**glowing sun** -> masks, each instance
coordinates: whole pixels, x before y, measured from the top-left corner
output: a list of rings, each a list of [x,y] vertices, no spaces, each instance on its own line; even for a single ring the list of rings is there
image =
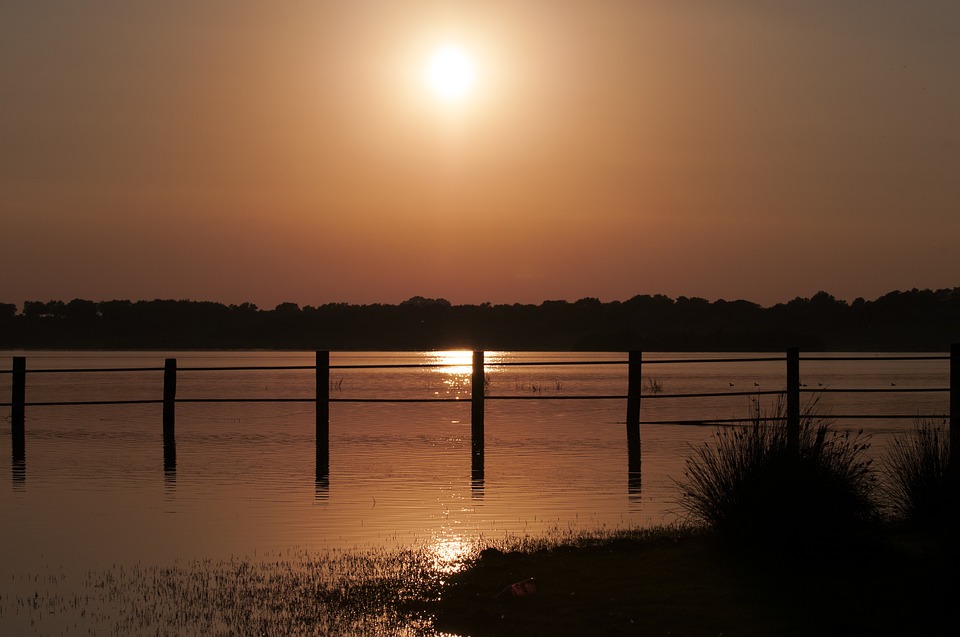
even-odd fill
[[[468,95],[473,87],[475,79],[475,69],[471,57],[459,47],[452,45],[447,45],[435,51],[429,61],[427,69],[427,78],[428,84],[433,92],[442,99],[450,101],[457,101]]]

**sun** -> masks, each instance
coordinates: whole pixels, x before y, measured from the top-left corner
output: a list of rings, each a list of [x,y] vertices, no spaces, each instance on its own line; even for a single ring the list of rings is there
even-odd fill
[[[428,85],[437,96],[447,101],[459,101],[468,95],[472,90],[475,80],[475,67],[472,59],[464,50],[455,45],[445,45],[434,52],[429,61],[426,74]]]

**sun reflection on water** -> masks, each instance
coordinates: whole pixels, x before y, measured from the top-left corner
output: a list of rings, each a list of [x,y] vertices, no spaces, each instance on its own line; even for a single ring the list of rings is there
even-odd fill
[[[463,569],[475,550],[475,543],[462,535],[454,534],[436,536],[432,542],[427,547],[427,551],[430,558],[432,568],[437,572],[446,575],[452,575]]]
[[[473,354],[470,350],[448,350],[428,353],[426,357],[429,364],[436,365],[435,371],[439,373],[455,376],[464,376],[469,377],[472,372]]]
[[[435,373],[442,375],[442,381],[447,393],[456,393],[468,391],[471,387],[473,367],[473,352],[469,350],[446,350],[425,353],[426,364],[435,365],[432,369]],[[496,364],[503,357],[497,352],[485,352],[484,370],[485,380],[489,377],[488,373],[492,365]]]

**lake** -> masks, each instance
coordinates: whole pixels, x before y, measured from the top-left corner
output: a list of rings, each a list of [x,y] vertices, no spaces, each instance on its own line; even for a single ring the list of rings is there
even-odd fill
[[[642,429],[641,475],[628,472],[624,399],[592,400],[577,397],[626,394],[626,353],[487,352],[487,397],[520,396],[525,400],[486,400],[484,473],[481,480],[471,472],[470,352],[331,353],[331,399],[455,399],[436,403],[333,402],[330,407],[330,458],[328,479],[317,482],[313,403],[178,403],[176,409],[176,470],[164,471],[160,404],[26,407],[26,457],[23,466],[0,454],[0,538],[0,561],[14,574],[53,568],[69,572],[127,563],[165,564],[184,559],[230,559],[295,551],[424,545],[451,552],[484,538],[667,523],[677,519],[675,479],[680,478],[691,447],[709,441],[715,427],[668,422],[749,417],[752,401],[759,400],[762,412],[772,410],[775,396],[740,394],[785,387],[784,361],[661,363],[657,361],[728,359],[731,354],[644,354],[642,420]],[[10,369],[12,355],[27,356],[27,402],[161,399],[164,372],[29,374],[32,369],[163,367],[164,357],[178,359],[178,398],[314,398],[314,370],[196,371],[188,368],[230,366],[313,366],[313,352],[0,352],[0,369]],[[837,360],[843,356],[802,353],[801,372],[805,401],[824,389],[946,389],[949,384],[949,360],[885,360],[882,354],[864,354],[865,360]],[[872,453],[879,457],[892,432],[908,430],[917,415],[946,415],[947,392],[903,393],[823,393],[817,409],[825,415],[902,415],[908,418],[838,418],[837,426],[864,430],[873,436]],[[0,401],[10,400],[11,374],[1,374]],[[724,393],[732,395],[700,398],[660,398],[677,393]],[[426,364],[418,368],[344,368],[336,366]],[[0,437],[11,440],[9,406],[0,425]],[[519,362],[567,362],[564,366],[506,365]],[[743,358],[765,358],[770,354],[736,354]]]

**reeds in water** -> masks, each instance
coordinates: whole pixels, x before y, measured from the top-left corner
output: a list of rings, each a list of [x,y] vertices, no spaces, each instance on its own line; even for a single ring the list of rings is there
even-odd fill
[[[877,478],[870,459],[864,457],[870,442],[863,432],[837,431],[830,421],[817,415],[815,399],[802,410],[799,452],[789,447],[785,405],[779,400],[770,415],[762,415],[756,406],[753,423],[718,429],[710,442],[696,448],[686,462],[683,479],[677,482],[680,491],[678,502],[690,520],[714,528],[727,538],[753,544],[784,545],[793,550],[805,547],[813,549],[856,537],[879,519],[879,508],[874,495]]]
[[[136,636],[141,635],[215,636],[238,635],[432,635],[431,619],[419,610],[437,597],[445,575],[436,562],[437,556],[428,549],[405,550],[331,551],[316,555],[303,554],[253,560],[194,560],[163,567],[128,564],[87,572],[79,583],[65,575],[41,583],[27,577],[12,595],[0,595],[0,634],[45,635],[79,634]]]
[[[918,420],[910,433],[896,436],[886,454],[883,473],[885,478],[883,492],[885,502],[894,518],[914,525],[921,529],[955,533],[960,527],[960,481],[957,468],[951,466],[950,459],[949,430],[945,421]]]

